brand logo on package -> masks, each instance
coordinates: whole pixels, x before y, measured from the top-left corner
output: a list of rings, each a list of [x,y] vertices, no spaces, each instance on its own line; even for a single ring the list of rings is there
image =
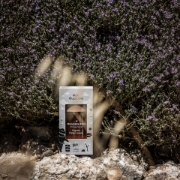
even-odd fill
[[[73,143],[73,147],[78,146],[78,143]]]
[[[59,149],[60,153],[71,154],[88,155],[92,155],[93,153],[93,87],[89,86],[61,86],[59,89],[59,130],[60,128],[59,135]]]
[[[69,100],[83,100],[83,97],[81,97],[77,94],[73,94],[73,97],[69,97]]]

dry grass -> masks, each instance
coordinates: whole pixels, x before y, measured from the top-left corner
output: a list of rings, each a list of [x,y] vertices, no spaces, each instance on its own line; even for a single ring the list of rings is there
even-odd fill
[[[34,165],[34,161],[31,159],[32,158],[21,153],[17,153],[13,152],[15,153],[9,153],[5,154],[5,153],[0,156],[0,179],[17,180],[28,180],[30,179],[33,172]]]

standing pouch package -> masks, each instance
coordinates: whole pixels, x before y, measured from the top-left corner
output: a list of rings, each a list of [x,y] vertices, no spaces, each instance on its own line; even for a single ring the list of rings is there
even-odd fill
[[[59,91],[59,152],[63,154],[86,155],[93,155],[93,87],[91,86],[60,86]]]

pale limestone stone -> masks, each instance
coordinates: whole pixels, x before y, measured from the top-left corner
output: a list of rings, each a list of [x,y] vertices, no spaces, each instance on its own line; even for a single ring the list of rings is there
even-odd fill
[[[166,179],[167,180],[179,180],[180,174],[180,164],[176,164],[172,162],[168,161],[170,162],[165,163],[161,165],[157,165],[155,168],[150,170],[149,173],[147,173],[144,179],[147,180],[154,180],[158,178],[159,180],[163,179],[162,180]]]
[[[93,159],[89,157],[79,157],[72,155],[55,154],[55,155],[49,157],[45,157],[40,161],[36,162],[33,175],[31,180],[35,180],[33,178],[38,176],[38,180],[43,180],[47,178],[52,179],[56,176],[56,179],[70,179],[79,180],[83,179],[92,180],[115,180],[122,179],[131,180],[135,178],[140,180],[146,171],[146,164],[141,165],[141,162],[134,162],[130,155],[122,149],[111,149],[104,152],[102,156],[97,158]]]
[[[122,171],[118,168],[108,168],[106,172],[107,174],[107,179],[110,180],[120,180],[122,177]]]

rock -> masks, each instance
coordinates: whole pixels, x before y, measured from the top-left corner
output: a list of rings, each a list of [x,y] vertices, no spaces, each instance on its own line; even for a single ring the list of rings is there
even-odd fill
[[[157,165],[155,169],[151,169],[144,179],[145,180],[156,180],[154,179],[161,180],[165,180],[163,179],[172,180],[178,180],[180,175],[180,165],[174,163],[175,162],[168,162],[166,163],[161,165]]]
[[[105,151],[101,157],[94,159],[87,157],[78,157],[74,155],[55,154],[49,157],[45,157],[40,161],[36,162],[32,178],[32,180],[38,179],[39,180],[48,179],[52,179],[56,176],[56,179],[72,179],[77,180],[81,179],[94,180],[117,180],[122,179],[131,180],[136,178],[138,180],[142,179],[143,175],[146,171],[146,164],[134,162],[130,155],[123,149],[112,149]]]
[[[151,170],[157,168],[154,166],[150,166],[149,169]]]
[[[156,165],[155,167],[151,167],[149,171],[147,171],[147,165],[141,156],[137,154],[135,158],[133,152],[131,155],[122,149],[112,149],[104,151],[101,157],[93,159],[91,157],[81,156],[83,157],[78,157],[74,155],[56,154],[50,149],[41,154],[42,159],[38,159],[38,155],[32,156],[28,156],[21,153],[5,153],[0,156],[0,179],[13,180],[26,180],[46,180],[44,179],[77,180],[83,179],[90,180],[132,180],[134,179],[139,180],[143,179],[146,180],[176,180],[180,179],[180,164],[176,164],[172,162],[168,162],[160,165]]]
[[[110,180],[108,179],[107,178],[107,174],[103,171],[101,171],[101,172],[97,174],[96,179],[97,180]]]
[[[44,152],[43,152],[41,156],[41,159],[45,157],[52,156],[54,154],[52,150],[48,150]]]
[[[110,180],[118,180],[122,179],[122,171],[118,168],[109,168],[109,170],[108,168],[106,172],[107,174],[107,179]]]
[[[103,163],[108,166],[119,167],[123,173],[124,177],[125,175],[127,180],[137,179],[142,179],[143,175],[146,171],[147,167],[147,163],[145,163],[144,159],[141,157],[139,157],[139,163],[138,161],[134,161],[130,154],[129,154],[123,149],[112,149],[104,151],[102,158],[103,159]],[[115,160],[116,158],[114,157],[117,157],[117,160]]]

